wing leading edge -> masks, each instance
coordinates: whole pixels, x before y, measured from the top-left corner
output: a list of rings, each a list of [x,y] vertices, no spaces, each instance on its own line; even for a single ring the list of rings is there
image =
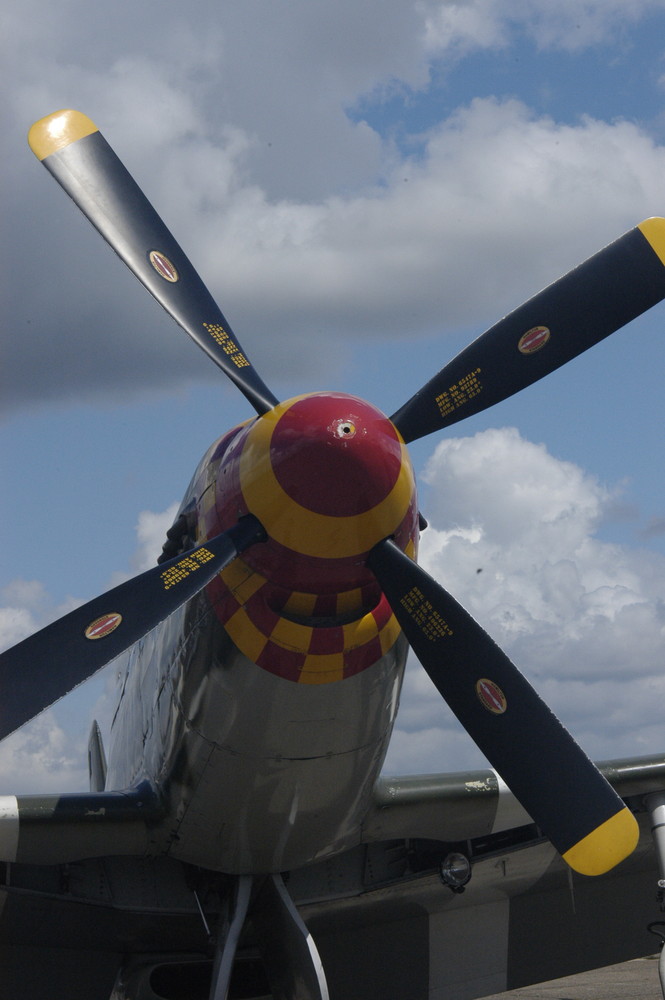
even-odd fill
[[[391,777],[381,777],[375,788],[373,804],[363,826],[363,841],[367,843],[405,837],[418,837],[446,841],[466,840],[501,832],[532,823],[531,818],[495,771],[487,769],[467,772]],[[634,811],[641,811],[641,800],[647,795],[665,788],[665,755],[648,756],[600,762],[597,767],[623,800],[629,800]]]

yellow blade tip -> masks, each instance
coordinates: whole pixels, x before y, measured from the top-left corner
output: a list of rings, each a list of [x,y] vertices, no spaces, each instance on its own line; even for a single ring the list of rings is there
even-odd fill
[[[646,220],[637,227],[649,242],[653,250],[658,256],[663,264],[665,264],[665,219],[658,217],[654,217]]]
[[[42,160],[72,143],[98,130],[94,123],[83,113],[69,109],[64,109],[51,114],[33,124],[28,134],[28,141],[31,148],[38,159]]]
[[[582,874],[592,876],[604,874],[630,855],[637,845],[639,837],[639,827],[631,811],[625,807],[586,836],[562,855],[570,867]]]

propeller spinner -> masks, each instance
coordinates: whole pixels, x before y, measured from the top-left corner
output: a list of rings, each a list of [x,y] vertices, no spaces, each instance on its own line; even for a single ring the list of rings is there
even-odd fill
[[[636,821],[619,797],[508,658],[456,601],[390,539],[374,537],[363,561],[375,575],[411,645],[443,697],[536,822],[574,869],[589,875],[607,871],[633,851],[638,834]],[[443,369],[384,424],[398,454],[402,445],[482,410],[538,380],[605,337],[665,297],[665,219],[648,219],[496,324]],[[296,419],[279,424],[291,405],[275,410],[279,403],[260,379],[203,283],[166,227],[92,122],[81,113],[65,109],[35,123],[28,136],[33,151],[149,291],[241,390],[259,415],[257,441],[278,426],[289,433],[294,451],[279,473],[291,484],[290,465],[295,467],[307,448]],[[73,678],[62,663],[56,664],[42,698],[25,698],[26,689],[41,687],[45,674],[43,663],[55,635],[63,645],[106,608],[120,608],[115,590],[30,638],[0,657],[6,732],[23,724],[157,624],[173,610],[162,582],[163,566],[126,584],[129,604],[144,608],[125,645],[120,627],[114,643],[86,643],[111,655],[89,655]],[[220,536],[219,550],[207,571],[188,574],[188,588],[175,587],[184,601],[239,552],[265,537],[262,526],[252,518]],[[263,521],[270,536],[271,509],[253,510],[249,511]],[[339,425],[330,432],[352,441],[355,427]],[[298,533],[298,511],[287,528],[280,522],[277,530]],[[322,482],[345,472],[323,470]],[[22,685],[14,685],[20,658]],[[197,561],[197,549],[188,556]]]

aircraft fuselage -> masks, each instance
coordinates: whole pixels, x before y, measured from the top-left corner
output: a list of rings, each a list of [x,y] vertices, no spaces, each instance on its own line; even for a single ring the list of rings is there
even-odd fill
[[[120,699],[113,723],[107,787],[128,787],[147,777],[164,795],[168,818],[153,831],[154,849],[204,867],[230,872],[284,871],[346,848],[360,841],[360,825],[385,754],[399,700],[407,646],[392,612],[364,560],[368,549],[388,535],[415,557],[418,521],[414,479],[405,448],[389,420],[363,401],[338,394],[315,394],[288,402],[221,437],[203,457],[182,504],[179,516],[184,548],[216,535],[250,512],[265,525],[270,541],[250,548],[196,597],[135,646],[122,678]]]

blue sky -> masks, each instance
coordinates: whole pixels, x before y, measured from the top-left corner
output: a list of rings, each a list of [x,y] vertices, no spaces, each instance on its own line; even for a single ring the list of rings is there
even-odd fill
[[[342,389],[365,397],[391,413],[466,343],[512,308],[643,218],[665,213],[665,2],[642,0],[550,4],[543,0],[317,3],[306,0],[193,1],[186,12],[172,2],[117,3],[103,12],[75,0],[58,12],[41,0],[10,0],[3,31],[5,180],[2,471],[3,559],[0,565],[0,642],[9,643],[151,562],[173,503],[178,501],[201,454],[215,437],[250,414],[246,403],[127,273],[30,154],[24,137],[32,121],[60,107],[75,106],[95,120],[191,256],[265,380],[281,399],[309,389]],[[423,561],[509,651],[594,757],[660,751],[665,584],[665,492],[662,461],[664,304],[536,386],[453,429],[435,455],[438,437],[419,442],[412,448],[431,528],[423,540]],[[0,749],[0,783],[5,791],[84,786],[83,749],[93,711],[108,715],[110,671]],[[475,751],[447,716],[420,671],[411,665],[389,766],[392,770],[447,770],[476,764]],[[523,488],[528,469],[540,470],[531,490]]]

